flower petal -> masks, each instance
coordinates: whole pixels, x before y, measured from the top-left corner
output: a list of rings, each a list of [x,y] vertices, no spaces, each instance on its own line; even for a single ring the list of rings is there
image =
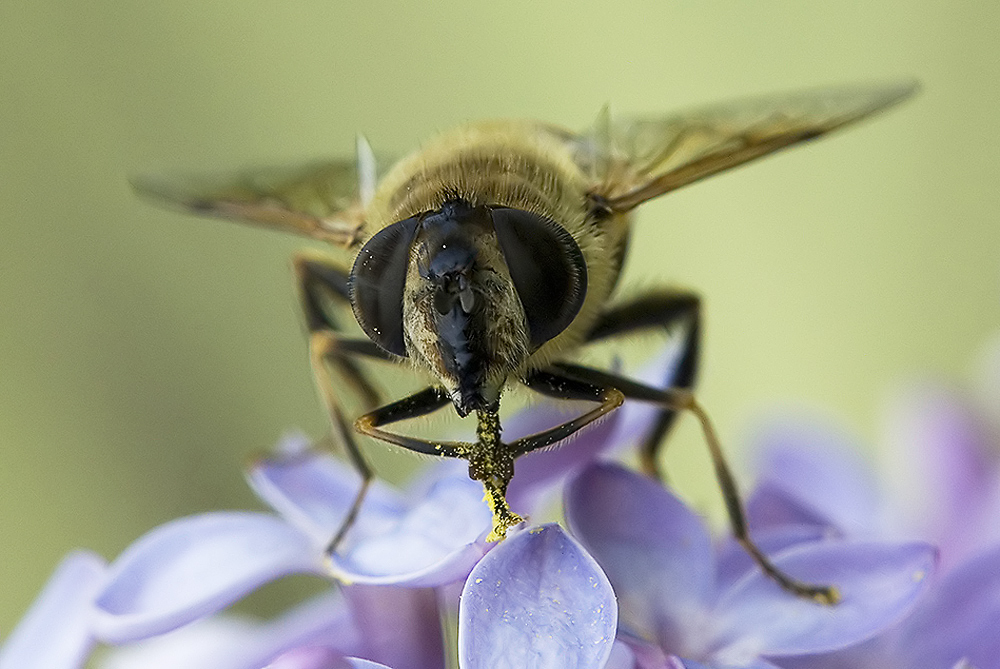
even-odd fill
[[[386,665],[371,661],[359,658],[345,658],[347,664],[345,669],[393,669]]]
[[[338,655],[354,654],[361,648],[360,636],[340,593],[331,591],[298,606],[274,621],[258,622],[230,616],[218,616],[201,619],[168,633],[114,649],[102,662],[102,669],[258,669],[281,655],[299,647],[313,647],[319,645]]]
[[[657,638],[663,648],[681,648],[690,626],[700,624],[700,616],[710,604],[714,587],[714,563],[709,535],[701,520],[659,483],[615,465],[603,464],[589,466],[568,485],[566,496],[566,517],[571,529],[606,571],[619,599],[623,624],[644,636]]]
[[[582,467],[613,451],[622,451],[641,442],[652,427],[659,413],[659,408],[649,403],[626,400],[624,405],[608,417],[589,426],[567,441],[554,448],[531,452],[517,460],[516,473],[507,491],[508,500],[514,510],[528,513],[537,512],[549,499],[551,493],[558,493],[566,481]],[[504,437],[507,441],[544,430],[576,417],[580,412],[565,408],[565,403],[546,403],[520,412],[511,418],[505,428]],[[678,374],[682,342],[680,337],[673,337],[658,356],[635,375],[637,380],[662,388],[673,387]]]
[[[113,642],[130,641],[165,632],[226,607],[266,582],[287,574],[302,572],[322,573],[321,556],[308,537],[287,523],[270,515],[239,512],[219,512],[179,519],[153,530],[129,547],[111,566],[108,584],[97,599],[98,614],[96,623],[101,639]]]
[[[187,669],[254,669],[267,661],[266,656],[262,657],[256,642],[257,625],[246,619],[231,617],[211,617],[196,621],[173,631],[112,649],[101,663],[101,669],[174,669],[180,667]]]
[[[790,595],[759,571],[751,573],[722,595],[716,607],[717,632],[716,657],[736,664],[759,657],[818,653],[843,647],[866,639],[891,625],[912,609],[919,596],[925,591],[936,563],[936,549],[924,543],[884,544],[853,542],[817,542],[793,548],[774,557],[774,562],[780,569],[806,582],[835,585],[842,599],[835,606],[825,606]]]
[[[278,455],[256,461],[247,474],[248,482],[259,497],[291,523],[311,536],[316,545],[325,547],[340,528],[360,489],[361,479],[358,473],[327,452],[311,448],[304,437],[293,435],[285,438],[278,448]],[[400,495],[380,482],[374,481],[366,494],[362,508],[351,534],[377,534],[402,513],[404,505]]]
[[[877,486],[870,470],[857,454],[860,450],[853,447],[850,439],[834,426],[824,425],[819,421],[785,420],[765,426],[757,440],[759,481],[762,488],[785,492],[786,509],[792,508],[790,502],[798,505],[796,522],[812,519],[838,528],[850,536],[867,537],[878,533],[881,521],[879,511],[882,506],[876,492]],[[788,521],[779,514],[761,513],[769,507],[751,498],[751,525],[759,528]]]
[[[482,484],[468,478],[464,463],[445,463],[434,474],[428,490],[418,491],[416,504],[380,533],[347,541],[344,549],[330,557],[330,571],[335,578],[349,584],[436,586],[464,579],[475,564],[490,547],[482,540],[491,528],[492,513],[483,500]]]
[[[459,656],[462,669],[496,669],[529,667],[599,669],[605,665],[611,652],[617,620],[617,604],[609,582],[595,561],[557,525],[549,524],[522,531],[510,536],[483,558],[470,575],[462,594],[459,622]]]
[[[446,665],[441,622],[442,617],[436,591],[428,588],[412,588],[377,586],[351,586],[343,589],[361,635],[361,649],[356,653],[399,669],[439,669]]]
[[[804,527],[815,527],[820,533],[827,528],[836,529],[836,521],[828,517],[823,511],[816,508],[809,501],[800,498],[797,491],[790,491],[781,483],[771,480],[765,480],[758,483],[746,503],[746,511],[749,528],[759,532],[787,526]]]
[[[612,646],[611,652],[607,662],[603,669],[639,669],[636,658],[634,653],[628,645],[616,639]]]
[[[69,554],[59,565],[27,613],[0,646],[0,667],[16,667],[20,669],[69,669],[83,666],[94,644],[91,626],[94,599],[106,579],[106,566],[101,558],[91,553],[80,551]]]
[[[767,555],[773,555],[798,545],[835,537],[832,531],[820,526],[810,524],[798,525],[790,524],[754,532],[752,536],[754,543]],[[718,586],[720,590],[727,588],[752,570],[758,567],[747,551],[733,537],[729,537],[722,546],[718,558]]]
[[[385,665],[367,660],[356,658],[349,658],[332,649],[324,647],[308,647],[294,650],[282,655],[264,669],[392,669]]]
[[[621,410],[614,412],[608,417],[587,427],[553,448],[538,450],[519,457],[515,465],[515,475],[511,481],[507,493],[508,502],[514,510],[524,513],[537,512],[575,471],[595,459],[614,444],[612,437],[617,431],[621,416]],[[508,441],[553,427],[579,415],[579,409],[574,412],[562,406],[548,403],[519,412],[512,417],[505,429],[504,438]]]
[[[930,385],[912,389],[898,398],[888,412],[884,470],[888,476],[888,482],[906,515],[910,530],[941,547],[943,562],[946,566],[958,561],[971,550],[1000,540],[1000,523],[996,522],[996,509],[991,505],[998,480],[997,459],[989,442],[986,429],[965,400],[952,391]]]
[[[900,653],[910,659],[909,666],[950,666],[964,657],[974,667],[996,666],[1000,653],[1000,544],[950,571],[935,587],[929,597],[923,600],[914,615],[907,620],[906,629],[900,640]]]
[[[633,662],[631,666],[635,669],[704,669],[702,664],[685,662],[676,656],[666,654],[659,646],[620,630],[614,646],[616,650],[622,646],[629,650]],[[611,669],[609,659],[609,665],[607,669]]]

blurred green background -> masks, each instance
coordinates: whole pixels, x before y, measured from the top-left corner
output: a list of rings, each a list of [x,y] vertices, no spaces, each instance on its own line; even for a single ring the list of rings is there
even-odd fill
[[[534,117],[580,129],[607,102],[620,111],[663,111],[750,94],[914,75],[925,85],[920,98],[871,123],[673,194],[642,208],[627,275],[632,287],[669,282],[695,287],[706,296],[707,325],[702,395],[731,451],[737,451],[753,417],[774,404],[821,407],[870,441],[878,433],[879,397],[896,381],[920,371],[960,378],[1000,317],[1000,188],[1000,59],[997,52],[1000,5],[994,2],[692,2],[625,0],[617,3],[241,1],[145,3],[3,0],[0,11],[0,631],[9,631],[66,550],[85,545],[110,558],[147,529],[176,516],[215,508],[257,508],[240,472],[247,455],[267,448],[290,428],[321,436],[326,420],[315,398],[287,260],[300,239],[156,210],[130,195],[126,175],[153,170],[230,168],[352,153],[354,133],[363,130],[381,152],[397,153],[458,122],[485,117]],[[697,505],[711,509],[718,499],[697,434],[686,425],[672,450],[681,491]]]

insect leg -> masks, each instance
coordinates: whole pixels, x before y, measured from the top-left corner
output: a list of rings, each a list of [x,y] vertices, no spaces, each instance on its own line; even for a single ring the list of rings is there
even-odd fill
[[[726,461],[716,432],[706,413],[688,389],[659,389],[610,373],[578,365],[557,363],[549,370],[555,378],[565,374],[566,381],[576,381],[607,389],[615,388],[627,398],[656,403],[678,410],[687,410],[694,414],[700,423],[712,460],[716,476],[720,486],[734,536],[764,572],[782,587],[795,595],[811,599],[822,604],[832,605],[839,601],[839,594],[834,587],[814,585],[802,582],[786,574],[776,567],[756,545],[750,536],[745,513],[734,477]]]
[[[430,387],[404,398],[376,409],[359,417],[354,424],[356,430],[362,434],[420,453],[448,457],[466,457],[468,444],[462,442],[434,442],[382,430],[382,426],[429,414],[452,402],[450,397],[443,389],[436,387]]]
[[[343,522],[328,545],[327,552],[332,554],[355,520],[375,474],[359,449],[352,430],[345,417],[337,396],[335,378],[342,378],[359,397],[367,408],[377,406],[380,401],[379,394],[353,358],[358,356],[391,362],[391,357],[368,340],[346,338],[340,335],[334,317],[324,306],[324,296],[340,302],[348,302],[348,273],[330,262],[317,256],[301,254],[293,258],[305,320],[310,333],[309,347],[311,365],[315,382],[329,414],[333,439],[344,448],[352,465],[362,478],[361,486]]]
[[[665,290],[646,295],[618,306],[612,307],[601,315],[587,337],[588,342],[624,335],[638,330],[657,328],[669,329],[685,320],[689,323],[684,329],[680,358],[670,387],[690,389],[694,384],[697,372],[700,347],[700,298],[695,293]],[[658,455],[676,418],[676,410],[665,405],[660,411],[653,428],[646,438],[640,451],[640,463],[643,471],[661,480],[665,478],[658,462]]]
[[[453,402],[447,392],[441,388],[430,387],[413,395],[375,410],[359,418],[354,425],[359,432],[416,452],[430,455],[461,458],[468,461],[470,478],[482,482],[488,503],[493,513],[493,528],[486,541],[497,541],[503,538],[509,528],[521,522],[522,518],[511,511],[505,497],[507,486],[513,474],[513,463],[516,456],[500,438],[500,424],[497,406],[477,409],[477,442],[448,442],[423,440],[383,430],[380,426],[427,414]]]
[[[583,400],[599,402],[599,407],[557,426],[541,432],[521,438],[511,443],[509,447],[516,457],[535,450],[547,447],[564,439],[623,404],[625,396],[621,391],[612,385],[602,385],[567,377],[551,369],[531,371],[522,381],[529,388],[545,395],[559,399],[574,400]]]

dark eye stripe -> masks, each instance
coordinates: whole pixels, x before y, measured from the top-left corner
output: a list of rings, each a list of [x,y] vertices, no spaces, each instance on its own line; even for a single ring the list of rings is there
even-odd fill
[[[517,209],[498,207],[491,212],[496,233],[515,288],[525,311],[531,338],[531,345],[534,350],[561,332],[572,322],[582,305],[586,294],[587,280],[586,264],[582,253],[572,236],[562,226],[540,215]]]
[[[403,331],[403,297],[405,281],[409,263],[410,249],[420,220],[414,217],[389,225],[371,238],[359,252],[352,269],[350,283],[350,297],[355,317],[362,328],[373,341],[388,352],[404,357],[407,355]]]

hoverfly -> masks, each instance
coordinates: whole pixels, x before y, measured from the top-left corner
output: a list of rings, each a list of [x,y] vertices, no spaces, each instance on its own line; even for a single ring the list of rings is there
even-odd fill
[[[334,160],[287,172],[253,172],[215,186],[196,181],[136,180],[138,192],[198,214],[241,220],[299,234],[348,249],[353,261],[344,264],[313,253],[298,254],[294,261],[316,383],[328,409],[335,439],[342,443],[363,481],[354,505],[328,549],[332,552],[355,518],[373,474],[356,443],[354,431],[419,453],[467,459],[471,478],[482,481],[494,518],[490,541],[500,540],[521,518],[509,508],[505,496],[518,456],[558,443],[630,399],[659,404],[660,422],[642,449],[643,468],[657,475],[656,454],[676,410],[692,410],[702,423],[736,538],[770,576],[790,592],[826,603],[837,601],[834,588],[801,583],[777,569],[750,539],[737,489],[708,419],[692,393],[699,348],[699,297],[693,293],[658,289],[623,304],[611,300],[624,260],[633,210],[647,200],[783,148],[812,139],[898,103],[916,91],[915,83],[824,90],[745,101],[672,115],[613,120],[605,111],[591,130],[578,134],[538,122],[498,121],[469,125],[447,132],[393,165],[379,182],[371,148],[359,138],[356,160]],[[688,323],[675,388],[660,389],[574,362],[574,353],[589,343],[644,329],[667,328]],[[597,406],[556,427],[509,442],[503,441],[498,409],[505,390],[516,383],[558,399],[593,401]],[[462,417],[475,413],[477,426],[475,442],[438,441],[413,438],[386,428],[393,423],[425,415],[449,405]],[[427,388],[384,406],[358,359],[380,360],[410,366],[431,380]],[[326,300],[330,295],[351,308],[367,339],[344,336]],[[353,387],[370,410],[352,423],[342,409],[338,379]]]

